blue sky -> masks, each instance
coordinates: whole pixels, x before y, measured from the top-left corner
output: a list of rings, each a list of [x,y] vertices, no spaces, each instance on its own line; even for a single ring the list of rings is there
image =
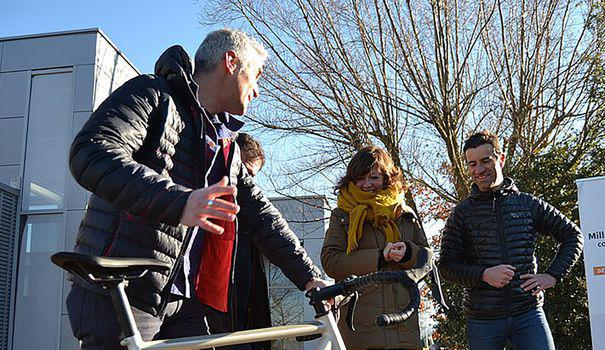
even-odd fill
[[[148,0],[144,1],[124,0],[120,1],[114,0],[93,1],[83,0],[55,0],[51,1],[33,0],[3,0],[0,5],[0,37],[23,35],[88,28],[101,28],[140,71],[144,73],[152,72],[156,58],[168,47],[175,44],[180,44],[192,55],[205,35],[211,28],[203,28],[197,21],[199,14],[199,4],[192,0],[174,0],[168,1]]]

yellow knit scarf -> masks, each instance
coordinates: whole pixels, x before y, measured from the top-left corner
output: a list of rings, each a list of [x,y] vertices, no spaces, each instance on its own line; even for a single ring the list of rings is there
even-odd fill
[[[351,181],[347,186],[339,191],[337,202],[337,207],[349,214],[350,221],[348,230],[347,249],[347,254],[356,249],[363,233],[363,225],[366,220],[372,223],[374,227],[378,228],[385,234],[387,242],[396,242],[400,240],[400,234],[395,223],[396,216],[400,214],[403,202],[403,193],[391,188],[379,191],[376,193],[363,191]]]

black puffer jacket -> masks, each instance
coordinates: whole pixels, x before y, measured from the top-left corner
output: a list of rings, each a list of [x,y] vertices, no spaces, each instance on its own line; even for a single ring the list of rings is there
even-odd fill
[[[478,319],[494,319],[522,313],[543,305],[543,292],[536,296],[522,290],[520,275],[537,273],[538,269],[535,253],[537,234],[548,234],[560,243],[558,251],[550,265],[544,272],[550,274],[559,281],[566,276],[582,252],[583,237],[578,227],[555,208],[542,200],[526,193],[519,192],[511,179],[506,178],[503,187],[497,191],[481,192],[474,184],[469,197],[455,207],[447,221],[442,238],[440,259],[438,265],[444,279],[462,285],[465,289],[463,304],[467,317]],[[481,280],[484,269],[500,264],[509,264],[516,267],[514,279],[504,288],[494,288]]]
[[[173,267],[169,273],[151,273],[129,284],[127,292],[133,305],[154,315],[162,314],[176,270],[180,266],[189,235],[187,228],[178,223],[191,190],[205,186],[204,146],[200,138],[204,126],[200,114],[202,110],[196,98],[197,85],[193,82],[190,59],[179,45],[168,49],[156,63],[156,74],[139,76],[127,82],[108,97],[93,114],[73,141],[70,153],[70,169],[77,182],[93,194],[89,202],[77,236],[75,250],[90,254],[111,256],[155,258],[172,263]],[[237,145],[234,141],[229,158],[229,178],[231,184],[237,184],[240,225],[253,226],[258,234],[254,238],[285,272],[287,277],[301,289],[310,278],[320,274],[281,215],[262,193],[243,169]]]

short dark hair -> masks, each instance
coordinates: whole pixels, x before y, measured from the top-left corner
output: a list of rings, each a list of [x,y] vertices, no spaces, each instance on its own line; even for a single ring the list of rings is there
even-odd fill
[[[383,149],[376,146],[366,146],[358,151],[349,162],[346,173],[338,182],[335,189],[337,191],[348,186],[349,182],[354,181],[359,178],[370,172],[374,165],[378,165],[378,169],[384,176],[384,180],[385,188],[393,187],[398,191],[405,190],[404,185],[402,171],[394,163],[390,155]]]
[[[261,160],[261,168],[265,163],[265,154],[260,142],[247,133],[239,133],[236,139],[236,141],[239,146],[241,150],[241,157],[243,162],[253,162],[259,159]]]
[[[463,152],[465,152],[471,148],[476,148],[484,144],[488,144],[492,145],[495,154],[500,154],[502,150],[501,149],[499,141],[497,135],[487,130],[482,130],[471,135],[465,140],[463,148]]]

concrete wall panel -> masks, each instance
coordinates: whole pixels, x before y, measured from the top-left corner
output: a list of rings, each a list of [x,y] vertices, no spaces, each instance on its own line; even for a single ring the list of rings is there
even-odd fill
[[[23,138],[24,130],[24,118],[11,118],[9,119],[0,119],[0,166],[5,165],[18,165],[21,163]]]
[[[97,36],[95,64],[97,68],[101,70],[108,75],[112,75],[116,68],[117,62],[119,55],[114,48],[102,35],[98,34]]]
[[[107,97],[112,92],[122,85],[128,80],[138,75],[138,73],[115,49],[105,38],[99,35],[97,46],[94,95],[93,110],[97,108]]]
[[[29,74],[26,72],[12,72],[10,73],[4,73],[0,74],[0,118],[7,117],[20,117],[24,116],[27,101],[28,83]]]
[[[86,33],[69,35],[27,38],[19,40],[13,40],[5,41],[3,49],[2,64],[0,68],[0,72],[34,69],[42,69],[75,65],[94,64],[96,33]]]
[[[112,91],[116,89],[122,85],[127,81],[136,76],[139,75],[137,71],[133,69],[131,65],[129,64],[127,60],[120,56],[117,62],[117,66],[113,78]]]
[[[112,83],[111,81],[111,77],[97,67],[96,72],[94,89],[93,104],[93,110],[96,110],[99,106],[109,95],[112,91],[111,87]]]
[[[82,65],[75,68],[75,80],[74,103],[74,111],[88,111],[92,110],[93,106],[94,71],[94,65]]]

